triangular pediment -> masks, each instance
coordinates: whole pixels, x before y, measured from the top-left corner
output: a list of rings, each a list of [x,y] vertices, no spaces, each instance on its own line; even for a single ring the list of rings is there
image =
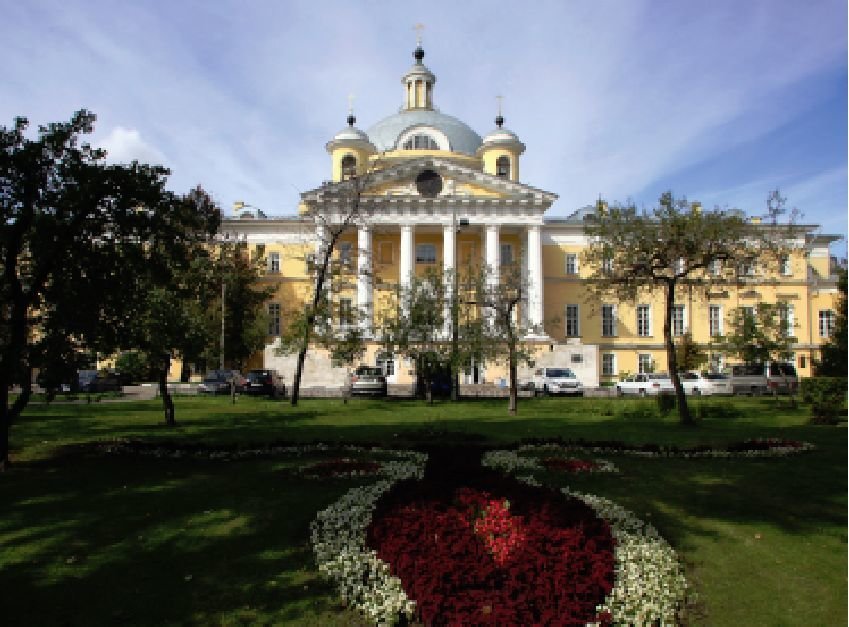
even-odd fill
[[[488,174],[451,160],[434,157],[424,157],[401,162],[353,181],[326,184],[303,194],[304,202],[319,202],[323,199],[350,192],[357,187],[364,200],[373,199],[403,199],[426,202],[477,200],[489,200],[497,202],[517,201],[538,203],[549,206],[558,196],[528,185]],[[427,169],[439,174],[441,189],[435,196],[423,195],[416,184],[418,176]]]

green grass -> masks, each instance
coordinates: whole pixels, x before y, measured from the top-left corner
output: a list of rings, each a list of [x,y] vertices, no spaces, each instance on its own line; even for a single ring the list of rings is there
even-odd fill
[[[785,437],[813,442],[818,450],[784,459],[649,459],[609,455],[621,473],[578,476],[545,475],[549,482],[609,497],[654,523],[679,552],[693,593],[686,617],[688,625],[843,625],[847,610],[846,583],[847,434],[845,423],[836,427],[807,426],[806,408],[791,409],[770,399],[700,400],[694,406],[703,417],[696,429],[679,427],[674,414],[659,417],[651,401],[611,399],[538,399],[521,402],[519,416],[507,416],[505,400],[426,404],[413,401],[303,400],[298,408],[264,399],[177,398],[177,429],[162,427],[158,402],[33,404],[12,431],[13,467],[0,477],[0,498],[5,507],[0,523],[0,583],[3,625],[198,624],[358,624],[358,616],[345,610],[313,567],[307,527],[316,513],[360,480],[314,480],[291,474],[292,459],[257,459],[231,462],[96,455],[67,446],[118,437],[237,446],[275,442],[375,443],[390,447],[452,442],[509,443],[528,437],[606,439],[678,445],[725,444],[753,437]]]

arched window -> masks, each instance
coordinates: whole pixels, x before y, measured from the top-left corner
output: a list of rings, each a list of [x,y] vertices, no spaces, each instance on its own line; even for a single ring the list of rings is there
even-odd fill
[[[506,178],[510,178],[510,159],[506,156],[499,156],[496,161],[496,175],[500,177]]]
[[[341,174],[342,180],[346,180],[356,176],[356,168],[357,162],[355,157],[350,154],[346,154],[341,161]]]
[[[439,150],[439,147],[436,141],[431,136],[421,134],[410,137],[404,142],[403,147],[404,150]]]

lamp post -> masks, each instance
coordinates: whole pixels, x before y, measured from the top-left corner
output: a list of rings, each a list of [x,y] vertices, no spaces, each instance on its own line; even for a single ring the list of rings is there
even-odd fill
[[[459,344],[459,328],[458,278],[457,239],[458,227],[456,208],[452,204],[452,232],[453,258],[451,300],[451,372],[452,376],[450,397],[452,401],[457,401],[459,394],[459,366],[458,362]],[[468,226],[468,219],[462,218],[458,221],[460,226]]]

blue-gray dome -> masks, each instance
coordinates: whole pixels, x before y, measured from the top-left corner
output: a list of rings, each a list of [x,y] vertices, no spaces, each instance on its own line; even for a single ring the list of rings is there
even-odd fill
[[[406,130],[416,127],[431,127],[439,131],[447,137],[452,152],[456,152],[473,155],[482,144],[482,138],[467,125],[456,118],[433,110],[425,109],[413,109],[401,111],[380,121],[367,130],[367,135],[378,151],[387,151],[399,149],[398,140]]]

